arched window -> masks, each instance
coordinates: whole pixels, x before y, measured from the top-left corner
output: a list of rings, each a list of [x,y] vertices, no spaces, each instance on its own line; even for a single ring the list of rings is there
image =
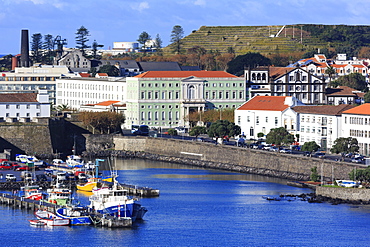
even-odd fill
[[[266,80],[266,74],[264,74],[266,73],[262,74],[262,80]]]
[[[259,72],[257,75],[257,80],[261,80],[261,74]]]
[[[256,80],[256,76],[255,73],[252,73],[252,80]]]
[[[194,99],[195,97],[195,88],[192,84],[190,87],[189,85],[188,92],[188,99]]]

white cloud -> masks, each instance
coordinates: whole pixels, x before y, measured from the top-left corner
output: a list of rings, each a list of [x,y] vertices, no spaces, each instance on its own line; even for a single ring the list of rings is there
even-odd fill
[[[135,4],[131,4],[131,7],[132,9],[140,11],[140,12],[144,10],[144,9],[148,9],[149,7],[149,3],[147,2],[141,2],[137,5],[138,4],[133,5]]]
[[[206,1],[204,0],[196,0],[194,3],[194,5],[205,6],[206,5]]]
[[[56,8],[60,8],[60,9],[67,5],[65,2],[64,4],[62,0],[3,0],[4,4],[9,5],[21,4],[26,2],[30,2],[34,4],[35,5],[50,5]]]

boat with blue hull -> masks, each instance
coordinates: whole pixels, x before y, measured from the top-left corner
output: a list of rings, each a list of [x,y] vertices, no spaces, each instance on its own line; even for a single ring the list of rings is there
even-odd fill
[[[56,211],[56,215],[61,218],[65,219],[69,219],[71,225],[90,225],[93,223],[91,218],[87,212],[85,207],[71,206],[65,206],[67,207],[58,208]]]

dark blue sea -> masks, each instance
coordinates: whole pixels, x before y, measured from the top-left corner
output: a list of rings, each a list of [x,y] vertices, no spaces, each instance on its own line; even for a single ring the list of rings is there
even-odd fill
[[[33,219],[33,212],[0,205],[0,222],[1,246],[370,246],[370,206],[334,205],[326,203],[310,203],[298,200],[292,201],[269,201],[262,198],[264,196],[277,196],[281,194],[293,194],[310,193],[312,190],[287,186],[284,180],[217,170],[208,170],[168,163],[139,160],[110,160],[109,165],[116,164],[120,182],[159,189],[161,196],[154,198],[142,198],[141,202],[148,210],[144,221],[136,224],[132,229],[114,229],[89,226],[61,227],[34,227],[29,225],[28,219]],[[87,203],[87,196],[78,192],[75,196],[81,201]]]

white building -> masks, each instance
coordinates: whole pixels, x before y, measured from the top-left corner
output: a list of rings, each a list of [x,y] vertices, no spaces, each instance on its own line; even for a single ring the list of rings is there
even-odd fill
[[[103,101],[105,102],[101,102],[94,104],[81,105],[79,109],[79,111],[102,112],[116,112],[125,115],[124,111],[126,110],[126,104],[119,101]]]
[[[76,74],[71,73],[68,68],[65,66],[41,65],[43,66],[23,67],[16,67],[14,72],[1,72],[0,81],[0,93],[37,93],[38,90],[46,89],[49,95],[49,99],[51,103],[56,103],[55,99],[56,95],[56,80],[58,79],[68,77],[66,78],[74,77]]]
[[[57,85],[56,101],[56,105],[66,105],[73,109],[79,109],[81,105],[94,104],[105,101],[112,100],[123,102],[126,102],[126,78],[120,77],[97,78],[91,77],[82,77],[78,78],[73,78],[59,79],[56,81]]]
[[[241,132],[245,135],[247,139],[257,139],[257,134],[260,133],[268,134],[272,128],[285,127],[291,134],[296,135],[298,124],[297,114],[292,109],[293,106],[305,105],[294,97],[284,96],[256,96],[251,99],[235,110],[235,123],[241,127]]]
[[[359,152],[366,156],[370,156],[370,102],[353,108],[345,111],[342,114],[342,120],[341,137],[346,137],[344,138],[351,137],[356,138],[359,144],[360,149]]]
[[[45,118],[50,117],[50,105],[48,92],[45,90],[41,90],[37,93],[4,93],[0,94],[0,121],[15,122],[25,122],[36,121],[37,118]]]
[[[298,129],[297,134],[299,134],[299,144],[302,145],[306,142],[315,141],[322,148],[326,150],[330,150],[334,144],[334,141],[338,138],[342,136],[342,119],[341,115],[343,111],[353,108],[355,106],[343,104],[335,106],[334,105],[312,106],[297,106],[292,108],[298,115]]]
[[[257,95],[268,96],[293,96],[305,104],[326,104],[325,92],[326,84],[324,80],[298,67],[257,67],[257,68],[245,71],[245,77],[249,90],[250,98],[251,98]]]

